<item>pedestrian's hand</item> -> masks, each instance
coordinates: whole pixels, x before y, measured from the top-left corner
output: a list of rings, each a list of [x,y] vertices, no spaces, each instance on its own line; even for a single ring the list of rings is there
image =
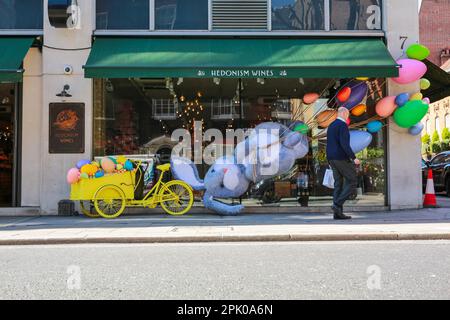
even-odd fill
[[[356,165],[360,165],[361,163],[359,159],[354,159],[355,166]]]

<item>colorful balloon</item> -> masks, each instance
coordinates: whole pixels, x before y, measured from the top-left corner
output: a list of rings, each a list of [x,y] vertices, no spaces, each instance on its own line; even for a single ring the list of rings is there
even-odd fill
[[[80,171],[81,173],[85,173],[89,175],[87,176],[94,176],[95,174],[99,169],[98,167],[92,164],[87,164],[83,166]]]
[[[431,84],[429,80],[425,78],[422,78],[420,81],[420,86],[421,90],[426,90],[430,88]]]
[[[114,162],[108,157],[104,157],[101,161],[101,166],[103,170],[107,173],[111,173],[115,171],[116,166]]]
[[[78,182],[80,178],[80,172],[77,168],[73,168],[69,170],[67,174],[67,180],[68,184],[74,184]]]
[[[125,156],[118,156],[117,159],[117,163],[121,164],[123,165],[126,161],[127,160]]]
[[[349,118],[347,118],[346,122],[347,126],[350,126],[351,122],[350,116]]]
[[[399,77],[391,79],[398,84],[408,84],[418,80],[422,78],[425,73],[426,73],[427,69],[426,65],[422,62],[417,60],[411,59],[401,59],[397,61],[397,64],[401,66],[399,70]]]
[[[425,104],[430,104],[431,102],[429,98],[427,97],[422,100]]]
[[[408,93],[402,93],[398,95],[395,100],[395,104],[400,107],[407,103],[410,99],[410,94]]]
[[[305,123],[301,122],[297,124],[294,127],[293,131],[298,132],[302,134],[308,134],[309,130],[309,126]]]
[[[92,161],[91,164],[99,168],[100,168],[100,164],[96,161]]]
[[[338,101],[339,105],[346,108],[350,110],[363,102],[363,101],[366,97],[368,92],[368,86],[366,82],[358,81],[352,81],[346,85],[351,88],[351,94],[349,98],[344,102],[342,103]]]
[[[409,128],[420,122],[427,113],[429,108],[429,106],[420,100],[411,100],[405,104],[402,108],[397,109],[394,114],[394,120],[397,124],[399,126],[403,128]]]
[[[335,110],[330,109],[328,110],[323,111],[317,115],[316,120],[320,128],[326,128],[333,122],[337,119],[337,111]]]
[[[77,162],[76,167],[79,169],[81,169],[84,165],[89,164],[92,162],[89,160],[81,160]]]
[[[312,104],[316,102],[319,99],[320,95],[316,93],[306,93],[303,98],[303,102],[306,104]]]
[[[411,44],[413,45],[409,46],[406,52],[407,56],[411,59],[422,60],[426,59],[430,54],[430,50],[426,47],[420,44]]]
[[[375,120],[376,121],[372,121],[367,124],[367,130],[371,133],[376,133],[381,130],[382,126],[383,128],[383,123],[381,121]]]
[[[396,97],[394,96],[387,96],[378,101],[376,105],[376,114],[383,118],[386,118],[392,115],[397,107],[395,103]]]
[[[419,135],[423,131],[424,127],[423,123],[419,122],[419,123],[409,128],[408,132],[412,135],[415,136]]]
[[[349,99],[352,92],[352,89],[350,87],[346,86],[340,90],[337,95],[337,98],[339,102],[343,103],[347,101]]]
[[[410,97],[410,100],[422,100],[423,98],[423,94],[419,92],[414,94]]]
[[[81,173],[80,175],[80,179],[89,179],[89,175],[86,173]]]
[[[371,143],[373,138],[371,134],[365,131],[351,130],[350,133],[350,146],[354,153],[357,153],[363,150],[368,147]]]
[[[127,160],[124,165],[124,169],[128,171],[132,171],[134,168],[132,161],[128,160]]]
[[[352,115],[358,117],[364,114],[367,110],[367,106],[364,104],[359,104],[351,110]]]
[[[362,81],[368,81],[369,79],[369,77],[356,77],[355,80]]]
[[[105,174],[103,170],[100,170],[95,173],[95,178],[100,178],[104,176]]]

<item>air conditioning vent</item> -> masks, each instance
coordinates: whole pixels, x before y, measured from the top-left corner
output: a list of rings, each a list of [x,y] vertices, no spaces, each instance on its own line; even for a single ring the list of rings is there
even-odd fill
[[[267,30],[267,0],[212,0],[212,26],[214,30],[234,30],[238,29],[245,30]]]

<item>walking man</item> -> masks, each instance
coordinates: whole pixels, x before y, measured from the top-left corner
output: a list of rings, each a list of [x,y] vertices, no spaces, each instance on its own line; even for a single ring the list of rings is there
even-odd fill
[[[350,146],[350,136],[347,121],[349,117],[349,112],[347,108],[342,107],[338,109],[338,118],[328,127],[327,136],[327,158],[332,169],[335,182],[334,186],[333,203],[332,207],[334,214],[334,219],[344,220],[352,218],[343,213],[343,206],[346,200],[355,192],[357,185],[357,180],[356,165],[360,165],[360,161],[356,157]]]

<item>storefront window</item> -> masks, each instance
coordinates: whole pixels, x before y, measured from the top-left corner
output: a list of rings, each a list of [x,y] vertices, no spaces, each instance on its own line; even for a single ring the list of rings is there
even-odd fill
[[[13,201],[13,183],[15,155],[14,144],[15,106],[15,86],[12,84],[0,84],[0,207],[5,206],[11,206]]]
[[[272,30],[324,30],[324,1],[310,0],[272,0]]]
[[[381,30],[382,0],[330,0],[331,26],[331,30]]]
[[[326,144],[326,130],[317,128],[315,117],[322,110],[327,107],[328,99],[335,94],[330,79],[304,79],[301,85],[299,79],[197,79],[169,78],[165,79],[111,79],[94,81],[94,156],[115,155],[126,155],[165,156],[179,142],[170,140],[175,129],[184,128],[190,131],[194,140],[194,124],[200,122],[203,136],[210,128],[222,133],[223,139],[217,140],[207,140],[203,142],[203,151],[212,144],[224,153],[232,151],[239,139],[226,135],[238,129],[248,130],[263,122],[271,121],[289,125],[294,121],[303,121],[309,125],[310,151],[308,156],[298,160],[292,169],[282,175],[251,185],[247,193],[241,199],[246,206],[274,205],[289,206],[298,206],[300,201],[299,194],[300,187],[306,185],[310,206],[320,206],[331,205],[333,191],[322,185],[324,173],[328,166],[325,152]],[[363,161],[358,171],[358,189],[350,205],[365,206],[385,206],[385,134],[383,130],[373,136],[373,141],[369,147],[357,156]],[[375,116],[375,103],[383,94],[383,80],[373,80],[371,84],[367,100],[368,112],[358,117],[352,116],[352,124],[363,123],[359,128],[364,128],[364,123]],[[325,92],[321,99],[312,106],[304,105],[301,99],[306,92]],[[205,158],[197,166],[202,177],[210,167]]]
[[[35,30],[39,30],[43,28],[43,0],[0,0],[0,29],[16,29]]]
[[[208,30],[208,0],[198,0],[194,1],[188,0],[155,0],[155,29],[160,30]]]
[[[96,27],[100,30],[149,30],[149,0],[96,0]]]

